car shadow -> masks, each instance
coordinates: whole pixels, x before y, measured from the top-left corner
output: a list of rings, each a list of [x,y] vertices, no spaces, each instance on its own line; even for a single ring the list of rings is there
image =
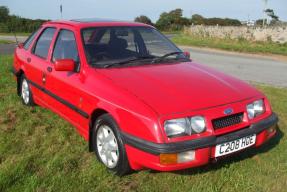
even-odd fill
[[[251,148],[236,154],[222,158],[217,161],[213,161],[207,165],[199,167],[182,170],[170,172],[175,174],[184,175],[193,175],[200,174],[220,169],[224,167],[229,167],[231,164],[242,161],[246,159],[251,158],[259,154],[267,152],[279,144],[280,140],[284,137],[284,133],[281,131],[279,127],[278,127],[276,135],[264,144],[261,146],[257,148]],[[148,172],[155,174],[161,173],[158,171],[151,170]]]

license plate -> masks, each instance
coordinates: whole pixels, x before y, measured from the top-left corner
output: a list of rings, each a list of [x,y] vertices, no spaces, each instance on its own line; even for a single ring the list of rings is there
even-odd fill
[[[232,141],[221,144],[216,145],[215,152],[215,157],[223,156],[240,150],[247,148],[255,144],[256,140],[256,134],[245,137]]]

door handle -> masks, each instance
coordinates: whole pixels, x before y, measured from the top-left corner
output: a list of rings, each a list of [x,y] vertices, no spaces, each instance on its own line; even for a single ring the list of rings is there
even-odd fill
[[[45,71],[42,75],[42,82],[45,86],[46,80],[46,75]]]
[[[27,62],[30,63],[31,62],[31,58],[27,58]]]
[[[47,71],[50,72],[52,72],[52,67],[47,67]]]

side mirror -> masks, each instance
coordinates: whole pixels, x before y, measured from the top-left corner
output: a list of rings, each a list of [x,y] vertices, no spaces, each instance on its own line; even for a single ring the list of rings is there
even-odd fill
[[[19,46],[17,47],[21,49],[24,48],[24,43],[20,43],[16,46]]]
[[[190,58],[190,52],[185,51],[185,52],[182,53],[185,55],[185,58],[186,56],[189,60]]]
[[[59,59],[58,61],[57,59],[54,66],[56,71],[74,71],[75,67],[75,61],[72,59]]]

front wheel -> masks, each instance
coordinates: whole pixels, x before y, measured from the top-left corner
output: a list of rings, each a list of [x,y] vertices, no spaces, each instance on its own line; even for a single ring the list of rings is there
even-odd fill
[[[20,79],[20,94],[22,101],[24,105],[33,106],[34,104],[34,103],[31,90],[30,87],[30,86],[25,76],[26,75],[22,75]]]
[[[109,114],[104,114],[97,119],[94,125],[93,134],[93,148],[95,152],[97,157],[108,169],[116,174],[121,176],[128,173],[130,170],[130,168],[123,141],[122,141],[117,124]]]

